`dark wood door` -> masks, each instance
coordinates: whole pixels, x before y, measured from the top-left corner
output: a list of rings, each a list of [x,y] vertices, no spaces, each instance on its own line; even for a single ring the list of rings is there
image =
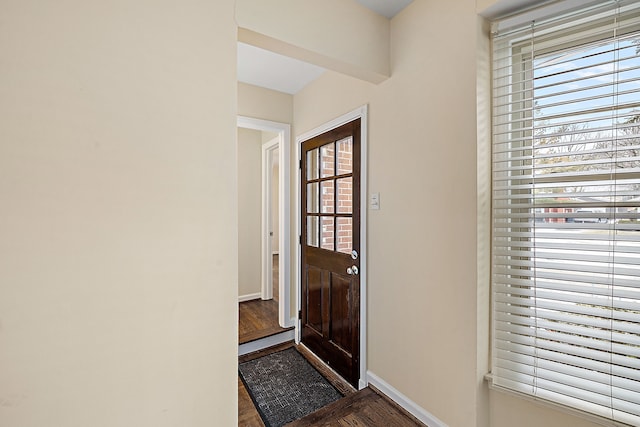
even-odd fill
[[[301,319],[302,323],[302,343],[357,388],[359,379],[360,297],[360,133],[360,118],[302,143],[301,221],[302,227],[301,275],[302,293]]]

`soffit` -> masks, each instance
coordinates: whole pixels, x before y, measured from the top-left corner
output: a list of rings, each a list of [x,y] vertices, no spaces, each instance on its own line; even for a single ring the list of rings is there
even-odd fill
[[[243,43],[238,42],[238,56],[237,71],[238,81],[257,86],[290,94],[294,94],[319,77],[326,69]],[[355,0],[360,4],[375,12],[388,18],[392,18],[414,0]]]

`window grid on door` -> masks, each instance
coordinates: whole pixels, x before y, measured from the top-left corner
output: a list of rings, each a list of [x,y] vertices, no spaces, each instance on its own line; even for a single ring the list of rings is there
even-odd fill
[[[306,199],[307,233],[305,242],[309,246],[346,253],[350,253],[353,248],[352,214],[353,210],[353,176],[352,139],[348,137],[341,140],[328,143],[307,152],[305,181],[306,189]]]

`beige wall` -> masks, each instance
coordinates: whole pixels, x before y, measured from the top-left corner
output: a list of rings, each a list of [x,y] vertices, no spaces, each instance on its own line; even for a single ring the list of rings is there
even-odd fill
[[[205,2],[189,0],[88,2],[80,1],[7,0],[0,3],[0,51],[3,66],[0,81],[0,409],[0,425],[14,427],[71,426],[236,426],[237,348],[237,216],[235,154],[235,38],[232,0]]]
[[[491,414],[491,427],[538,427],[542,426],[549,427],[602,427],[603,424],[598,424],[591,422],[584,418],[556,409],[502,392],[496,391],[492,391],[490,408]]]
[[[393,76],[378,87],[329,72],[294,97],[294,123],[299,134],[367,102],[370,106],[369,139],[369,190],[380,193],[381,210],[369,212],[368,257],[368,353],[370,370],[431,413],[451,426],[485,425],[477,418],[476,311],[476,25],[475,1],[416,1],[391,22]]]
[[[275,132],[263,131],[261,133],[261,140],[263,144],[270,142],[274,139],[278,137],[278,133]]]
[[[392,21],[392,78],[378,86],[334,73],[327,73],[294,97],[294,122],[296,134],[300,134],[365,103],[369,103],[369,190],[381,194],[381,210],[369,212],[368,248],[369,258],[368,345],[369,369],[421,406],[451,426],[513,427],[516,414],[535,425],[539,416],[548,427],[588,425],[582,419],[496,392],[489,392],[482,378],[488,369],[488,235],[483,231],[476,247],[477,226],[486,227],[488,222],[487,187],[480,184],[487,167],[490,111],[488,26],[476,16],[475,1],[416,1]],[[455,34],[446,29],[456,27]]]
[[[237,83],[238,103],[238,115],[259,119],[291,124],[293,116],[293,99],[292,95],[287,94],[243,83]]]
[[[261,220],[262,198],[262,132],[248,129],[238,128],[238,268],[238,296],[245,296],[261,292]]]
[[[477,12],[479,13],[491,7],[495,7],[497,6],[505,0],[477,0]]]
[[[367,9],[354,0],[334,0],[312,1],[286,0],[237,0],[236,17],[239,27],[239,39],[244,42],[312,63],[323,67],[378,83],[389,77],[389,20]]]

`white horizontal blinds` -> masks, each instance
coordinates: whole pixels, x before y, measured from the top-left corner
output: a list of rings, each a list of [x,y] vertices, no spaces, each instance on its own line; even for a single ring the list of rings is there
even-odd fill
[[[571,13],[494,36],[493,199],[493,374],[495,384],[633,425],[640,425],[640,1],[603,1],[596,7]]]

